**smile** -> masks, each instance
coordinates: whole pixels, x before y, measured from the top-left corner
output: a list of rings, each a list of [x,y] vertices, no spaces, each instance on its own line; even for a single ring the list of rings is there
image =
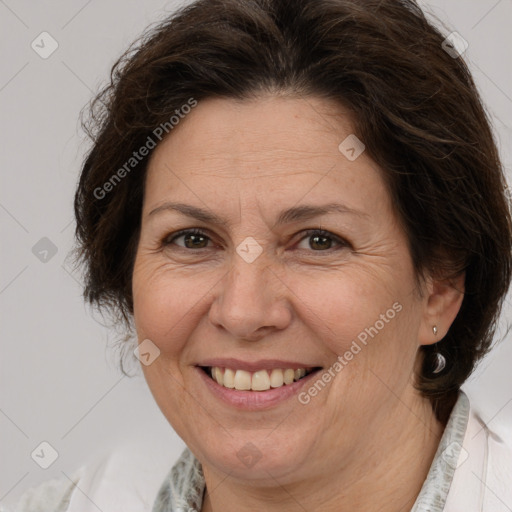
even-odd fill
[[[202,367],[203,371],[213,380],[225,388],[241,391],[267,391],[273,388],[279,388],[286,385],[290,385],[300,380],[311,373],[319,368],[300,368],[296,369],[288,368],[282,369],[278,368],[274,368],[270,370],[264,369],[252,372],[240,369],[224,368],[216,366],[210,367]]]

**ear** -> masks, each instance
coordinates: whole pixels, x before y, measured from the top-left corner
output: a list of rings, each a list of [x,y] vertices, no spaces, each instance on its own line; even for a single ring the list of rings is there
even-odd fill
[[[464,297],[465,289],[465,272],[462,272],[458,277],[450,279],[438,279],[430,278],[427,283],[426,288],[426,294],[424,297],[424,309],[419,332],[419,345],[426,345],[434,344],[443,339],[457,315],[459,311]],[[433,326],[437,326],[437,334],[433,334]]]

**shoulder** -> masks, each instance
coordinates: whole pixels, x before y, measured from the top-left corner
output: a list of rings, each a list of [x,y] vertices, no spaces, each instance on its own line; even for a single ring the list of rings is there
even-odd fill
[[[495,418],[491,424],[484,421],[479,412],[475,409],[470,416],[470,423],[473,422],[475,426],[472,439],[468,439],[469,453],[468,460],[471,455],[472,443],[478,443],[482,448],[484,460],[481,466],[481,473],[474,472],[473,484],[478,486],[482,489],[484,510],[491,510],[495,512],[510,512],[512,508],[512,488],[510,484],[512,477],[512,425],[500,424],[499,418]]]
[[[512,508],[512,490],[510,486],[510,475],[512,475],[512,435],[503,436],[502,432],[506,430],[512,431],[511,425],[500,428],[485,422],[476,406],[470,405],[464,437],[457,462],[445,511],[450,512],[461,510],[491,510],[495,512],[510,512]],[[477,506],[482,508],[473,508]]]
[[[163,481],[167,476],[176,458],[169,449],[155,449],[155,446],[142,442],[120,444],[110,451],[97,454],[71,475],[69,479],[65,477],[48,481],[34,488],[27,490],[12,508],[0,508],[0,512],[82,512],[89,510],[102,510],[102,512],[139,512],[143,510],[151,510]]]
[[[59,512],[63,512],[67,510],[75,488],[73,481],[78,481],[85,468],[80,468],[73,476],[71,480],[62,478],[49,480],[38,486],[28,489],[14,506],[8,508],[4,505],[0,505],[0,512],[45,512],[50,511]]]

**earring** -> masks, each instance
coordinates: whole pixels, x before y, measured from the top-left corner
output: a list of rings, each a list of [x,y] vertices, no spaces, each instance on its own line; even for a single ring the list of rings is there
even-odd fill
[[[436,351],[435,356],[435,366],[433,372],[435,374],[437,374],[441,372],[446,366],[446,359],[443,355]],[[437,326],[433,326],[433,332],[436,337],[438,331]]]
[[[443,355],[438,352],[436,352],[435,357],[435,367],[433,371],[434,375],[439,373],[445,368],[446,364],[446,359]]]

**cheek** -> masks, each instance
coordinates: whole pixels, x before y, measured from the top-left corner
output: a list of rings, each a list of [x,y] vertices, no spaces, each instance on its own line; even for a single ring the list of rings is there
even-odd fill
[[[364,342],[373,339],[388,337],[399,329],[404,319],[405,291],[399,287],[391,284],[400,282],[390,276],[370,276],[366,270],[351,264],[337,273],[321,276],[315,275],[307,276],[303,274],[295,276],[288,284],[297,298],[295,302],[303,322],[313,330],[313,339],[320,339],[334,353],[339,355],[350,349],[353,340],[359,340],[364,346]]]
[[[378,401],[392,389],[399,393],[407,384],[414,366],[419,310],[410,292],[411,282],[404,273],[400,278],[393,273],[378,276],[374,273],[370,276],[366,268],[353,267],[338,274],[336,279],[328,278],[306,282],[302,277],[296,292],[304,314],[308,315],[308,326],[314,331],[313,336],[331,354],[332,362],[325,375],[333,385],[331,392],[323,397],[331,404],[334,415],[343,404],[348,407],[352,404]]]
[[[163,268],[153,268],[149,265],[145,265],[141,262],[135,266],[133,278],[134,321],[139,339],[148,338],[155,343],[163,354],[174,352],[179,348],[179,340],[182,335],[187,323],[187,313],[190,313],[196,300],[190,288],[190,282],[187,283],[183,280],[171,278],[171,273]]]
[[[324,401],[326,414],[335,422],[346,416],[345,410],[358,410],[363,403],[366,411],[357,413],[371,421],[371,411],[377,411],[384,404],[394,400],[395,395],[399,395],[408,384],[413,370],[417,346],[415,342],[418,328],[418,310],[411,299],[406,282],[390,279],[373,280],[364,278],[364,273],[352,271],[339,276],[336,280],[326,279],[321,285],[299,288],[297,294],[307,306],[302,308],[308,316],[309,328],[314,330],[313,337],[331,354],[332,362],[322,376],[328,381],[330,392],[323,394],[320,399]],[[319,394],[316,389],[323,389],[324,384],[314,382],[306,391],[310,398]]]
[[[214,287],[220,276],[215,271],[203,272],[189,269],[177,268],[168,263],[156,261],[153,255],[136,259],[133,277],[134,320],[139,340],[149,338],[160,350],[164,360],[175,357],[186,349],[188,340],[201,321],[208,314],[209,293]]]

